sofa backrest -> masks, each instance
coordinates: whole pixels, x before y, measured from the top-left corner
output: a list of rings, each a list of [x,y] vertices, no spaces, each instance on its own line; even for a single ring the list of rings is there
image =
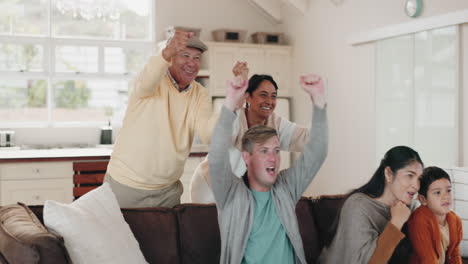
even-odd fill
[[[306,257],[307,263],[315,263],[319,256],[321,251],[321,244],[319,240],[319,230],[315,218],[313,214],[313,205],[316,201],[312,199],[306,198],[302,198],[296,206],[296,213],[298,221],[299,229],[303,243],[304,250]]]
[[[126,222],[128,223],[136,239],[139,243],[140,247],[145,258],[150,263],[180,264],[180,253],[178,241],[179,231],[177,224],[177,217],[173,209],[167,208],[141,208],[137,209],[121,209]]]
[[[330,232],[332,225],[337,224],[337,220],[338,214],[345,200],[346,196],[344,195],[324,195],[312,200],[311,204],[312,208],[312,215],[314,216],[317,228],[318,228],[318,240],[320,244],[319,246],[320,250],[325,246],[323,245],[329,244],[333,238],[333,236]]]
[[[177,217],[174,209],[158,207],[159,208],[123,208],[122,212],[125,220],[130,227],[139,245],[146,260],[150,263],[177,264],[183,263],[180,261],[179,240],[179,233]],[[30,208],[43,224],[43,206],[30,206]]]
[[[179,229],[179,238],[181,257],[182,263],[191,263],[195,264],[202,263],[219,263],[220,253],[220,235],[216,208],[214,204],[182,204],[174,208],[177,214]],[[302,198],[298,203],[296,207],[296,212],[299,228],[303,242],[306,256],[308,263],[315,263],[320,253],[321,249],[319,238],[319,234],[315,219],[313,215],[313,208],[312,203],[318,202],[314,199]]]
[[[124,217],[139,243],[145,257],[149,263],[176,264],[188,263],[193,264],[201,263],[206,264],[219,264],[220,252],[220,236],[216,208],[214,204],[182,204],[172,208],[152,208],[122,209]],[[322,239],[327,239],[326,231],[332,221],[336,211],[342,205],[342,199],[334,196],[321,199],[301,198],[296,207],[296,212],[300,232],[303,242],[307,263],[315,263],[324,244]],[[42,222],[42,206],[30,206],[31,209]]]
[[[216,209],[214,205],[182,204],[173,209],[163,208],[131,209],[122,209],[125,218],[140,244],[144,255],[149,263],[168,264],[200,263],[219,264],[220,244]],[[311,264],[315,263],[325,242],[333,239],[328,232],[335,218],[345,199],[343,195],[335,196],[322,196],[315,199],[302,198],[297,205],[296,212],[298,219],[299,228],[304,245],[307,262]],[[11,260],[11,253],[21,254],[23,260],[26,256],[28,251],[23,251],[21,246],[16,248],[2,231],[5,227],[1,226],[0,231],[0,263],[32,263],[23,261],[17,262]],[[44,254],[62,255],[67,252],[51,252],[51,247],[44,247],[44,250],[33,248],[39,255]],[[42,223],[43,221],[42,214],[43,206],[30,206],[30,208]],[[63,257],[52,257],[52,259],[62,259],[56,262],[45,262],[40,259],[36,263],[70,263]],[[56,243],[60,238],[46,235],[56,248],[60,248],[60,243]],[[463,259],[463,264],[468,264],[468,259]],[[45,245],[52,245],[46,241]],[[3,253],[9,253],[8,257]],[[39,243],[44,244],[44,240]]]
[[[201,264],[210,263],[219,263],[221,242],[217,216],[217,210],[215,204],[181,204],[174,208],[177,215],[179,230],[179,239],[181,263]]]

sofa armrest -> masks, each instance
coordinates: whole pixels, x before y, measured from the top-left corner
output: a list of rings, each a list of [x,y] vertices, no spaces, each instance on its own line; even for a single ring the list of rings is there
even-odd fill
[[[0,252],[8,263],[36,263],[40,264],[44,263],[71,263],[68,253],[64,245],[63,238],[49,232],[26,205],[20,204],[0,207]]]

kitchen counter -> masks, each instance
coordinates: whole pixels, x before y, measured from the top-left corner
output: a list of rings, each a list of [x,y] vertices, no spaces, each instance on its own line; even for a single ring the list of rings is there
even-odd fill
[[[10,162],[25,161],[35,161],[72,160],[76,160],[93,158],[100,159],[108,159],[112,152],[112,148],[64,148],[62,149],[41,149],[19,150],[0,150],[0,163]]]
[[[85,148],[63,148],[41,149],[14,149],[4,150],[0,149],[0,163],[15,162],[47,161],[59,161],[74,160],[97,159],[109,159],[113,149],[109,146],[105,147]],[[208,147],[204,145],[194,145],[191,150],[190,157],[198,157],[205,156],[208,151]]]

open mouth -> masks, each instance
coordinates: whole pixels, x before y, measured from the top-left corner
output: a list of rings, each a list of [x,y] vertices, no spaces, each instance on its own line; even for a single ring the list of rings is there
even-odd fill
[[[410,198],[412,199],[416,193],[417,192],[409,192],[407,193]]]
[[[266,110],[272,110],[272,107],[261,107],[261,109]]]
[[[450,207],[451,205],[451,203],[449,202],[445,202],[447,203],[443,203],[442,206],[445,207]]]
[[[269,175],[274,175],[275,173],[275,167],[267,167],[266,169],[267,173],[271,174]]]

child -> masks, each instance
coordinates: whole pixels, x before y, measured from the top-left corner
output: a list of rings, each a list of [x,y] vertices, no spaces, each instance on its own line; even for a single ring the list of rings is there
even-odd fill
[[[408,231],[411,242],[413,248],[413,252],[410,259],[410,263],[437,264],[439,263],[458,264],[462,263],[459,246],[462,239],[462,226],[461,219],[451,210],[452,204],[452,190],[450,177],[445,171],[437,167],[427,167],[423,172],[420,182],[420,188],[418,197],[422,205],[413,212],[408,222]]]

